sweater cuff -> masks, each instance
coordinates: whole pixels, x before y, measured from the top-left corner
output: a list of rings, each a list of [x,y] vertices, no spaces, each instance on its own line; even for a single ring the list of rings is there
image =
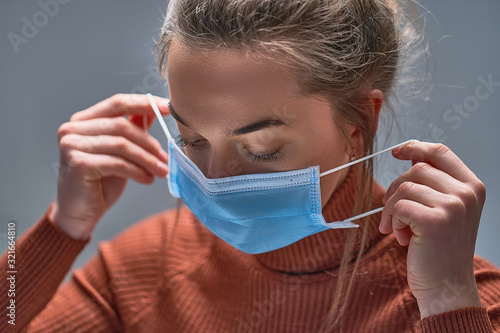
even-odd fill
[[[56,204],[51,203],[43,216],[25,232],[18,239],[15,244],[15,267],[8,265],[8,252],[4,253],[0,261],[0,268],[4,273],[10,269],[15,270],[12,275],[15,279],[16,286],[15,295],[16,313],[18,313],[17,322],[21,324],[19,329],[14,331],[24,331],[23,326],[30,322],[47,304],[53,296],[78,255],[90,240],[76,240],[72,238],[50,221],[49,217]],[[9,305],[7,297],[0,297],[0,307],[4,308]],[[1,295],[6,295],[8,286],[5,282],[0,288]],[[0,331],[5,332],[6,321],[0,324]]]
[[[423,333],[448,332],[456,333],[461,332],[465,333],[472,332],[489,332],[487,333],[493,332],[493,329],[485,307],[469,307],[430,316],[423,319],[419,322],[418,327],[419,331]]]
[[[75,258],[90,241],[91,237],[85,240],[77,240],[68,235],[53,222],[50,219],[51,213],[54,208],[55,203],[53,201],[49,206],[45,213],[38,223],[32,226],[32,230],[27,231],[25,234],[29,238],[28,245],[32,253],[43,253],[46,258],[54,258],[50,261],[57,261],[57,265],[70,268]],[[37,246],[37,249],[32,248]]]

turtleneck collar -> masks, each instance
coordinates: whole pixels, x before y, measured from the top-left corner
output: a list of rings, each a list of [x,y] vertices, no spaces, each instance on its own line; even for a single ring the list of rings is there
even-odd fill
[[[361,234],[361,228],[354,229],[331,229],[309,236],[281,249],[265,253],[254,255],[255,259],[264,266],[274,270],[293,273],[311,273],[333,269],[339,266],[344,252],[344,248],[349,232],[356,232],[355,254],[359,252]],[[357,183],[355,169],[351,169],[347,177],[332,195],[323,209],[322,213],[327,222],[339,221],[351,217],[354,209]],[[368,223],[368,234],[369,244],[372,244],[384,236],[378,230],[381,213],[373,215],[362,223]],[[383,206],[381,202],[385,191],[378,183],[374,182],[372,194],[372,208]]]

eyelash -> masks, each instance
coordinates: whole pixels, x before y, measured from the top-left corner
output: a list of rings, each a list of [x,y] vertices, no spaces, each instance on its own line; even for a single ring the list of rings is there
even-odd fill
[[[268,154],[262,155],[255,155],[251,153],[249,153],[252,161],[265,162],[273,162],[277,161],[280,155],[281,155],[281,151],[279,149],[274,152]]]
[[[250,159],[253,161],[262,162],[275,162],[279,158],[282,153],[280,149],[279,149],[274,152],[268,154],[262,155],[256,155],[249,152]],[[187,141],[181,137],[179,137],[176,141],[179,146],[183,148],[186,147],[196,148],[198,147],[198,143],[203,140],[189,141]]]
[[[177,144],[181,147],[183,148],[186,147],[196,148],[197,147],[197,143],[202,140],[191,141],[187,141],[182,138],[183,137],[178,137],[176,140]]]

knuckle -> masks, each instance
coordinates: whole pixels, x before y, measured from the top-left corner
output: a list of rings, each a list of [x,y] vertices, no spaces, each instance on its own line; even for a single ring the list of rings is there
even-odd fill
[[[116,120],[109,118],[104,118],[99,121],[99,126],[98,126],[100,135],[101,134],[106,134],[113,130],[114,126],[114,121]]]
[[[417,163],[411,167],[411,173],[414,175],[420,175],[426,173],[431,167],[428,163],[422,162],[418,162],[420,163]]]
[[[113,145],[120,150],[125,150],[128,146],[128,142],[124,137],[118,136],[114,138],[114,142]]]
[[[398,200],[394,205],[393,210],[393,216],[402,214],[404,211],[405,206],[403,201]]]
[[[85,158],[84,158],[82,153],[78,151],[74,150],[72,150],[67,153],[66,159],[68,163],[68,165],[74,168],[84,167],[85,165]]]
[[[486,198],[486,187],[484,183],[478,179],[477,181],[473,183],[473,188],[475,192],[477,197],[480,201],[484,202]]]
[[[129,127],[129,122],[126,118],[122,117],[116,117],[118,118],[114,119],[114,127],[117,131],[121,132],[125,132]]]
[[[155,149],[159,151],[162,150],[162,147],[160,142],[156,139],[150,136],[151,137],[151,141],[152,145]]]
[[[462,199],[456,196],[450,196],[447,205],[449,209],[447,211],[447,215],[450,216],[456,216],[456,214],[462,215],[463,216],[466,212],[466,205]]]
[[[432,154],[439,155],[443,155],[449,152],[450,150],[447,146],[441,143],[435,143],[437,144],[433,144],[430,149]]]
[[[457,194],[458,198],[462,200],[465,203],[471,203],[475,201],[476,199],[476,194],[473,189],[466,185],[464,186],[462,186],[457,189]]]
[[[399,192],[406,193],[410,191],[415,185],[415,183],[409,181],[405,181],[399,186],[398,191]]]
[[[66,122],[59,126],[57,133],[58,140],[61,141],[62,138],[66,135],[71,133],[72,128],[72,124],[68,122]]]
[[[79,112],[75,112],[77,113],[72,114],[69,121],[72,122],[77,121],[78,119]]]
[[[122,107],[126,104],[125,99],[125,95],[121,93],[117,93],[110,97],[110,104],[111,108],[118,109]]]
[[[111,167],[118,169],[127,169],[127,164],[124,159],[119,158],[117,158],[113,160]]]
[[[74,139],[72,135],[66,135],[62,137],[59,142],[60,150],[63,152],[67,152],[72,149],[74,148]]]
[[[433,220],[438,224],[445,224],[449,223],[452,219],[449,217],[452,215],[450,211],[445,209],[436,209],[434,212],[433,216]]]

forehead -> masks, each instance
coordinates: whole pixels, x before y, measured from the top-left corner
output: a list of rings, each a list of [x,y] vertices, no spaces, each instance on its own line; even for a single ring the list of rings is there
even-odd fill
[[[167,76],[168,84],[172,94],[171,98],[177,97],[204,98],[225,97],[229,99],[235,97],[246,101],[272,97],[295,95],[299,93],[298,85],[293,75],[289,69],[270,60],[262,57],[257,57],[247,50],[222,48],[214,50],[193,50],[174,39],[169,52],[167,70]]]
[[[222,48],[208,51],[192,50],[174,39],[169,52],[167,70],[168,87],[172,104],[178,114],[194,130],[203,135],[211,133],[231,130],[265,118],[279,119],[292,126],[316,126],[319,122],[328,124],[331,113],[329,106],[323,102],[319,102],[317,97],[305,97],[300,91],[299,85],[290,69],[263,57],[256,57],[243,50]]]

